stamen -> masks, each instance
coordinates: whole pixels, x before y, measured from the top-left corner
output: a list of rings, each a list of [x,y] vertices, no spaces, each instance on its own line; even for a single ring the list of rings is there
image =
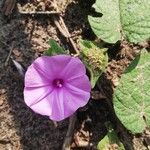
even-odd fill
[[[63,86],[64,82],[62,79],[54,79],[53,81],[53,85],[58,88],[61,88]]]

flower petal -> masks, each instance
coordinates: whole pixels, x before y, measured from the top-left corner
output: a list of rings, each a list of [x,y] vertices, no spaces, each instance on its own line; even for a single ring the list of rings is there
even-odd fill
[[[84,91],[90,92],[91,90],[91,85],[88,77],[86,76],[88,75],[81,75],[83,76],[79,76],[75,78],[69,79],[67,80],[67,84],[65,85],[71,85],[75,87]]]
[[[51,101],[51,99],[47,99],[47,97],[46,97],[40,101],[39,102],[35,104],[30,107],[33,111],[39,114],[47,116],[50,116],[52,112]]]
[[[65,116],[67,117],[73,114],[77,109],[86,105],[87,104],[90,97],[90,93],[88,92],[84,92],[83,94],[83,92],[79,90],[80,91],[73,91],[75,90],[70,91],[69,92],[67,88],[66,91],[64,105],[65,109],[66,107],[65,112]]]
[[[86,69],[84,65],[79,58],[71,57],[71,59],[65,67],[65,69],[64,67],[61,73],[62,77],[66,79],[66,80],[75,78],[79,76],[81,76],[85,74],[86,74]]]
[[[45,78],[45,74],[39,69],[32,64],[33,65],[29,66],[27,71],[25,75],[25,87],[37,87],[50,85],[50,83],[49,78],[48,80],[46,76]]]
[[[52,73],[53,75],[53,79],[57,77],[58,78],[63,78],[69,79],[77,77],[85,74],[86,72],[85,66],[84,65],[79,58],[72,57],[68,55],[58,55],[54,56],[50,56],[52,57],[47,56],[43,56],[37,59],[38,63],[38,67],[42,69],[44,73],[48,75],[46,76],[51,76]]]
[[[67,87],[67,91],[72,95],[78,97],[82,100],[81,105],[83,105],[82,102],[87,101],[87,103],[90,97],[90,92],[85,91],[76,87],[69,84],[65,87]],[[83,106],[78,106],[81,107]]]
[[[50,56],[52,57],[47,56],[43,56],[38,58],[34,61],[34,64],[43,71],[43,72],[47,77],[47,78],[52,80],[56,78],[57,77],[58,79],[61,72],[70,61],[71,60],[71,56],[67,55],[57,55],[55,56]]]
[[[57,90],[55,89],[53,93],[53,96],[51,93],[51,97],[53,100],[52,109],[53,107],[52,112],[52,113],[49,117],[51,120],[60,121],[66,118],[67,117],[69,116],[65,116],[65,109],[68,109],[66,108],[65,108],[64,103],[65,99],[64,98],[65,92],[63,88],[59,90]]]
[[[30,107],[32,107],[32,106],[37,104],[41,102],[45,98],[53,91],[53,87],[49,86],[44,86],[46,87],[41,87],[35,88],[25,87],[24,90],[24,100],[26,104]],[[44,110],[43,106],[42,109]]]
[[[54,90],[51,95],[49,95],[53,102],[51,108],[52,106],[52,112],[50,116],[49,117],[51,120],[60,121],[72,115],[78,108],[83,106],[87,104],[88,100],[89,100],[90,94],[89,92],[80,93],[84,91],[80,91],[68,91],[68,89],[64,88],[60,89],[62,90]]]
[[[25,76],[25,87],[36,87],[50,84],[55,78],[70,79],[77,78],[75,77],[82,76],[86,71],[85,67],[83,64],[80,60],[80,59],[72,57],[68,55],[58,55],[56,56],[50,56],[52,57],[47,56],[43,56],[38,58],[33,62],[31,66],[29,66]]]

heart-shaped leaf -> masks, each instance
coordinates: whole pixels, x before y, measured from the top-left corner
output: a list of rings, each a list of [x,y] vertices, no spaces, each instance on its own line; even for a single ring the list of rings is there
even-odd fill
[[[130,130],[134,133],[140,133],[144,130],[146,126],[150,128],[150,54],[148,53],[144,50],[141,54],[139,58],[139,55],[129,66],[121,78],[120,83],[116,89],[114,95],[114,105],[115,111],[118,117],[124,125],[124,126]],[[137,64],[136,66],[134,65]]]
[[[95,34],[100,38],[109,43],[116,43],[117,41],[122,39],[122,37],[129,41],[130,42],[135,42],[135,43],[143,41],[146,39],[150,38],[150,0],[96,0],[96,2],[93,6],[98,13],[102,13],[102,17],[95,17],[89,16],[89,21],[92,28]]]

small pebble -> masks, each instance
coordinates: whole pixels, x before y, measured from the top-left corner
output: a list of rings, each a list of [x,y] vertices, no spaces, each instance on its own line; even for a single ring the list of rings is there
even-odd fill
[[[6,90],[4,89],[0,89],[0,95],[7,93],[6,92]]]
[[[0,99],[0,106],[2,106],[4,102],[3,99]]]

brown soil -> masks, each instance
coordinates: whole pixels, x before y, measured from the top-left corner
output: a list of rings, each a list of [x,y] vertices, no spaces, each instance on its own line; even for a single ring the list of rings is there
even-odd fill
[[[18,62],[26,69],[36,57],[40,56],[50,46],[46,43],[50,38],[54,39],[62,46],[66,49],[70,48],[68,42],[60,33],[55,25],[51,16],[46,14],[40,15],[21,14],[20,11],[54,11],[55,9],[51,4],[51,0],[47,0],[46,4],[44,0],[31,0],[29,4],[25,1],[19,1],[13,13],[9,16],[4,16],[1,11],[0,16],[0,71],[1,69],[0,78],[0,150],[60,150],[67,131],[68,123],[68,119],[58,123],[58,127],[56,128],[51,120],[46,117],[36,114],[29,109],[25,104],[23,100],[23,80],[12,62],[12,58]],[[72,149],[90,149],[95,150],[98,142],[104,137],[107,132],[106,128],[104,124],[107,121],[111,121],[118,135],[127,149],[144,150],[148,149],[147,146],[150,143],[148,131],[141,135],[133,136],[124,128],[114,114],[112,107],[112,99],[113,89],[118,85],[120,76],[124,70],[134,57],[137,52],[139,47],[149,47],[149,43],[143,43],[140,45],[129,45],[124,42],[120,47],[120,44],[112,45],[105,45],[110,49],[108,51],[110,58],[109,64],[106,72],[100,78],[93,92],[93,97],[87,105],[78,111],[75,131],[72,144]],[[65,23],[69,31],[77,45],[79,38],[84,38],[92,40],[96,38],[95,37],[91,30],[87,20],[87,16],[90,12],[90,7],[94,1],[92,0],[85,4],[82,0],[78,1],[72,0],[58,0],[58,10],[62,12]],[[7,58],[10,53],[9,61]]]

